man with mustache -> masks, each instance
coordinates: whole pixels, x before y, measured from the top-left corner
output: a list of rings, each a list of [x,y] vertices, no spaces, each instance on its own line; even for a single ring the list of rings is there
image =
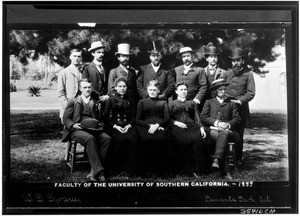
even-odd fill
[[[83,78],[85,78],[91,80],[92,84],[92,97],[103,102],[105,102],[109,97],[107,93],[107,79],[106,72],[102,64],[104,56],[104,48],[105,48],[101,41],[97,41],[92,43],[90,48],[87,50],[92,54],[94,58],[92,62],[88,64],[88,66],[84,69],[83,74]]]
[[[161,100],[167,100],[173,94],[175,86],[175,82],[174,77],[170,70],[168,70],[161,64],[162,58],[161,50],[158,50],[155,45],[155,43],[153,40],[153,48],[149,53],[149,57],[151,61],[152,62],[146,65],[142,66],[141,67],[141,74],[137,80],[137,86],[138,92],[141,98],[145,99],[148,95],[147,88],[147,84],[152,80],[157,80],[159,84],[159,92],[158,99]]]
[[[217,49],[214,45],[213,47],[213,43],[210,42],[206,47],[205,50],[205,58],[208,63],[208,66],[204,68],[206,74],[207,80],[207,88],[208,90],[211,86],[213,81],[218,79],[222,78],[225,72],[226,71],[222,69],[218,66],[217,61],[218,63]],[[205,100],[211,99],[212,98],[212,94],[211,91],[207,91],[206,95],[205,96]]]
[[[132,67],[129,66],[130,54],[131,56],[130,49],[130,45],[126,43],[123,43],[118,45],[118,52],[115,53],[118,59],[120,64],[118,67],[111,70],[109,75],[108,86],[108,93],[112,95],[113,95],[117,92],[114,88],[114,83],[117,78],[122,77],[126,78],[127,80],[127,88],[128,94],[132,96],[136,104],[135,103],[136,106],[139,99],[139,95],[137,89],[136,81],[138,76],[138,70],[136,70]]]
[[[232,68],[225,72],[224,78],[229,84],[226,89],[226,98],[237,104],[238,106],[238,111],[240,115],[241,119],[241,123],[239,128],[237,132],[239,133],[240,139],[240,144],[236,146],[236,153],[237,165],[241,165],[242,163],[243,141],[244,129],[247,125],[250,117],[249,105],[248,103],[254,98],[255,94],[255,83],[254,79],[253,74],[250,70],[245,64],[245,57],[243,49],[239,48],[232,49],[232,54],[230,57],[232,61]]]
[[[179,53],[181,56],[183,63],[184,64],[175,68],[176,80],[176,82],[184,82],[186,83],[188,88],[186,89],[188,90],[186,99],[189,100],[193,100],[196,104],[200,105],[200,104],[204,103],[204,99],[207,89],[207,82],[205,73],[204,69],[200,67],[196,67],[193,63],[194,55],[193,57],[194,51],[189,47],[185,47],[181,48]]]

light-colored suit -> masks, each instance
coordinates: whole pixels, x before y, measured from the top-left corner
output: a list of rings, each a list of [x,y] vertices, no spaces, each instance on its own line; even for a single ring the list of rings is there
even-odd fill
[[[76,66],[72,64],[58,73],[58,84],[57,88],[58,92],[58,97],[61,104],[60,114],[60,118],[62,118],[64,112],[67,105],[68,101],[76,97],[78,93],[79,89],[79,80],[80,80],[82,76],[80,72]]]

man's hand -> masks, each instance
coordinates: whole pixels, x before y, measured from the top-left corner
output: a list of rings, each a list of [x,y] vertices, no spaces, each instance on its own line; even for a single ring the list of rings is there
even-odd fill
[[[148,133],[152,134],[156,132],[155,131],[159,128],[159,124],[151,124],[149,129],[148,132]]]
[[[78,130],[82,130],[82,129],[81,125],[80,127],[81,123],[75,123],[72,127],[73,129]]]
[[[160,94],[159,96],[158,94],[158,99],[160,100],[164,100],[165,99],[165,95],[164,94]]]
[[[233,99],[229,101],[232,101],[230,102],[236,103],[240,105],[242,105],[242,102],[239,100],[235,100]]]
[[[102,95],[104,96],[99,96],[99,100],[102,102],[106,101],[109,97],[108,95]]]
[[[229,127],[228,123],[224,122],[220,122],[218,123],[218,127],[219,127],[224,130],[229,128]]]
[[[174,125],[175,125],[183,129],[187,129],[187,125],[183,123],[178,121],[174,121]]]
[[[204,138],[206,138],[206,134],[203,126],[202,128],[201,126],[200,130],[201,136]]]
[[[194,98],[193,100],[196,104],[200,104],[200,101],[198,99]]]

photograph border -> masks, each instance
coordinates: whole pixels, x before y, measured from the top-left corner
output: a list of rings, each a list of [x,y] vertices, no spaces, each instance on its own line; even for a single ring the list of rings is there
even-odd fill
[[[4,143],[2,152],[3,172],[2,176],[3,182],[3,214],[52,214],[71,213],[78,214],[113,213],[117,214],[130,213],[185,213],[212,214],[223,213],[269,213],[273,211],[277,213],[298,213],[298,190],[299,134],[299,76],[298,72],[299,66],[298,60],[299,56],[299,26],[298,2],[184,2],[175,3],[167,2],[147,2],[143,3],[131,2],[77,2],[74,6],[67,3],[49,2],[3,2],[3,66],[2,71],[9,71],[9,42],[8,31],[14,29],[45,29],[50,28],[73,29],[82,29],[76,24],[72,24],[73,20],[66,13],[64,17],[57,17],[66,23],[57,23],[53,17],[43,17],[43,15],[54,10],[67,10],[73,16],[73,11],[116,10],[128,17],[122,22],[115,21],[116,18],[111,15],[112,21],[102,21],[100,15],[95,22],[105,28],[168,28],[201,28],[205,29],[216,28],[238,28],[247,27],[272,29],[273,28],[284,28],[286,32],[286,59],[288,107],[288,142],[289,182],[254,182],[253,187],[233,187],[165,188],[145,188],[139,192],[136,188],[118,188],[114,189],[108,188],[54,188],[52,184],[25,184],[12,187],[10,180],[10,107],[9,73],[2,73],[3,81],[2,85],[3,131],[2,142]],[[218,203],[209,207],[199,206],[206,194],[217,197],[219,193],[247,197],[256,196],[265,199],[272,198],[272,204],[266,201],[265,205],[254,205],[250,203]],[[58,197],[63,197],[68,194],[72,197],[79,197],[84,202],[81,207],[77,207],[76,202],[63,205],[41,201],[49,194]],[[214,20],[200,16],[204,21],[194,22],[197,10],[202,11],[210,11],[223,10],[226,21],[221,21],[222,15],[214,15]],[[139,12],[146,10],[146,17],[158,11],[163,11],[165,15],[160,18],[156,16],[153,21],[138,19],[135,15],[129,16],[131,10]],[[233,17],[232,13],[239,10],[246,10],[255,17]],[[175,17],[180,21],[175,21],[173,11],[189,12],[193,8],[191,17]],[[26,17],[28,11],[23,11],[16,6],[20,5],[35,6],[30,17]],[[28,199],[28,194],[33,195],[36,202],[32,203],[23,201]],[[89,19],[83,15],[78,17],[84,22]],[[261,13],[255,18],[256,11]],[[101,194],[101,203],[99,203],[99,194]],[[262,17],[263,13],[270,15]],[[271,13],[274,9],[278,13]],[[266,9],[271,11],[265,12]],[[230,21],[234,19],[238,21]]]

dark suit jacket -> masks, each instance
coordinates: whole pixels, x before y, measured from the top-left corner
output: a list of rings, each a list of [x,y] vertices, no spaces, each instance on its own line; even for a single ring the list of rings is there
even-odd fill
[[[227,122],[231,125],[231,129],[229,130],[236,130],[236,129],[239,125],[241,120],[239,115],[237,105],[234,103],[229,101],[225,101],[221,104],[217,99],[216,97],[205,102],[200,118],[204,126],[208,127],[213,126],[216,120]]]
[[[182,65],[175,68],[176,78],[176,82],[180,82],[183,81],[187,83],[187,88],[188,86],[187,93],[187,100],[192,100],[195,98],[199,100],[202,104],[204,102],[203,100],[207,90],[207,82],[205,73],[203,68],[199,67],[192,66],[187,74],[184,74],[184,66]]]
[[[65,142],[68,141],[69,135],[71,131],[72,133],[72,127],[75,123],[79,123],[81,121],[83,108],[83,100],[81,96],[78,96],[68,102],[66,109],[63,116],[64,131],[63,132],[63,140],[61,141]],[[90,103],[90,105],[92,112],[92,118],[94,118],[103,123],[102,110],[105,108],[101,108],[101,105],[92,99]]]
[[[104,80],[99,79],[99,75],[98,74],[99,72],[94,62],[92,62],[84,69],[82,78],[85,78],[89,79],[92,83],[92,93],[94,97],[95,95],[95,99],[98,99],[100,95],[101,96],[107,94],[107,78],[105,73],[106,73],[105,69],[103,67],[103,74]]]
[[[207,66],[204,70],[206,74],[207,80],[207,90],[205,98],[205,100],[211,99],[213,97],[211,93],[210,87],[211,87],[213,81],[219,79],[223,78],[225,72],[226,71],[218,67],[216,67],[215,72],[213,76],[213,79],[209,78],[211,77],[209,70],[209,67]]]
[[[147,84],[152,80],[158,80],[158,81],[160,88],[160,94],[164,95],[166,99],[170,97],[173,93],[175,88],[175,82],[174,77],[171,71],[169,70],[164,69],[160,67],[158,71],[156,73],[154,70],[151,63],[140,67],[142,68],[141,69],[141,74],[137,80],[137,86],[138,92],[141,98],[146,98],[148,95],[147,88]]]

